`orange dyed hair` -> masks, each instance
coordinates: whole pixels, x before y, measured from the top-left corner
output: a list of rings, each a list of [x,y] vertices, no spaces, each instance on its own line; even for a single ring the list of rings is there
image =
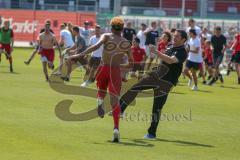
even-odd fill
[[[124,20],[120,17],[115,17],[111,19],[110,25],[113,26],[119,26],[123,28],[124,24]]]

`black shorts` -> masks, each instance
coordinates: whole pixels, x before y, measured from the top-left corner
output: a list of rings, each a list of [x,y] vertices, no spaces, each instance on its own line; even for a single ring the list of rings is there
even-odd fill
[[[230,62],[235,62],[235,55],[237,54],[235,54],[231,56],[231,58]]]
[[[132,71],[134,72],[139,71],[139,72],[143,72],[144,68],[144,65],[140,63],[135,63],[134,62]]]
[[[101,57],[91,57],[89,61],[89,66],[92,67],[97,68],[99,65],[101,61]]]
[[[240,64],[240,52],[237,52],[235,55],[234,62],[238,64]]]
[[[205,64],[209,67],[213,67],[213,65],[214,67],[213,62],[209,62],[208,59],[204,59]]]
[[[214,54],[213,56],[213,60],[214,66],[219,65],[222,63],[223,59],[223,54]]]
[[[201,64],[202,63],[194,62],[193,62],[189,60],[186,61],[186,66],[188,69],[192,69],[197,70],[200,68]]]

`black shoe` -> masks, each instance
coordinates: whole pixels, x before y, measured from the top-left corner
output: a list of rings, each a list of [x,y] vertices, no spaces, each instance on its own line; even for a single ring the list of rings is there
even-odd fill
[[[24,61],[25,64],[28,65],[30,64],[30,61]]]
[[[240,84],[240,76],[238,79],[238,84]]]
[[[65,76],[67,77],[61,77],[62,80],[69,82],[70,81],[69,77]]]
[[[208,82],[204,81],[201,83],[205,84]]]
[[[216,82],[218,78],[213,77],[208,84],[208,85],[212,85]]]
[[[212,77],[213,76],[208,76],[207,80],[210,80]]]
[[[224,83],[223,77],[220,73],[219,75],[219,78],[221,83]]]
[[[105,110],[104,112],[104,107],[103,103],[100,105],[98,105],[98,114],[100,118],[104,118]]]
[[[230,70],[229,68],[227,71],[227,76],[229,76],[231,71]]]
[[[10,72],[13,73],[13,68],[14,67],[10,66]]]

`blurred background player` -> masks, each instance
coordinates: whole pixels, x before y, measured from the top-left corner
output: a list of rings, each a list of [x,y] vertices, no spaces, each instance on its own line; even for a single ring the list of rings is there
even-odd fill
[[[64,24],[61,24],[60,27],[60,36],[59,45],[62,46],[63,46],[64,50],[70,48],[74,45],[74,40],[73,42],[72,34]],[[64,57],[62,55],[60,58],[60,63],[57,74],[61,75],[62,68],[63,62]]]
[[[86,81],[81,84],[82,87],[86,87],[90,84],[94,82],[95,78],[96,71],[101,61],[103,50],[103,46],[100,47],[100,48],[92,52],[91,57],[89,61],[88,66],[86,71],[86,75],[88,75],[88,77]],[[89,45],[91,46],[97,44],[100,39],[101,35],[101,27],[100,25],[96,25],[95,30],[95,35],[94,35],[90,38]]]
[[[214,69],[214,75],[212,79],[209,83],[209,85],[211,85],[217,81],[219,78],[222,84],[224,81],[222,75],[220,74],[219,67],[223,60],[225,51],[226,51],[227,43],[226,38],[223,34],[222,36],[221,27],[215,27],[214,35],[213,35],[211,39],[211,43],[213,48],[213,53]]]
[[[135,29],[132,28],[132,22],[130,21],[128,21],[126,25],[126,28],[125,26],[122,33],[124,38],[128,40],[132,43],[134,37],[135,38],[136,37],[136,33]]]
[[[121,87],[121,68],[128,68],[131,66],[132,62],[131,48],[131,44],[127,39],[123,38],[121,34],[124,26],[124,22],[122,18],[118,17],[114,17],[110,22],[111,28],[111,33],[107,33],[102,36],[98,43],[89,47],[85,51],[78,55],[69,56],[68,61],[72,62],[71,61],[73,60],[90,53],[98,49],[103,45],[104,47],[102,58],[102,64],[99,68],[96,76],[98,92],[97,97],[98,113],[101,118],[103,118],[105,113],[104,108],[104,98],[108,89],[110,97],[110,102],[112,107],[112,111],[114,123],[113,138],[113,142],[119,142],[120,139],[119,126],[120,110],[119,99]],[[122,65],[121,62],[122,58],[126,53],[128,56],[129,64]]]
[[[205,68],[208,73],[208,80],[210,80],[213,76],[213,66],[214,68],[213,61],[213,56],[211,46],[211,42],[208,40],[206,40],[205,43],[204,51],[205,55],[204,56],[204,60],[206,68]]]
[[[231,46],[231,50],[235,50],[233,52],[235,53],[233,62],[234,62],[236,66],[236,70],[238,78],[238,84],[240,84],[240,34],[238,33],[235,37],[233,45]]]
[[[28,59],[29,60],[27,60],[23,62],[27,65],[31,64],[30,63],[33,59],[37,52],[38,53],[40,49],[40,48],[38,43],[37,43],[34,51],[33,51]],[[45,25],[49,25],[50,27],[49,31],[53,34],[54,34],[53,30],[51,28],[51,21],[50,20],[46,20],[45,23]],[[45,27],[41,29],[39,33],[40,34],[45,32]]]
[[[54,56],[55,58],[54,50],[54,46],[56,45],[59,51],[59,55],[61,58],[61,50],[55,37],[55,35],[50,32],[50,24],[46,23],[44,32],[40,34],[38,39],[39,43],[40,50],[39,52],[41,56],[42,65],[43,67],[43,71],[47,82],[48,81],[49,81],[48,71],[47,69],[47,65],[50,69],[54,69]]]
[[[139,44],[141,48],[143,48],[145,50],[146,34],[145,36],[144,32],[146,31],[147,27],[148,26],[144,23],[142,23],[140,29],[137,34],[136,36],[139,38],[140,42],[140,44]]]
[[[5,20],[2,28],[0,28],[0,51],[1,49],[0,54],[0,61],[1,59],[1,52],[5,53],[7,61],[8,60],[9,60],[10,68],[10,72],[13,72],[12,57],[11,52],[12,54],[14,42],[14,35],[13,31],[10,27],[10,22],[9,20]]]
[[[190,87],[192,86],[192,82],[193,80],[194,84],[192,88],[193,91],[197,91],[198,90],[198,86],[197,77],[196,73],[203,61],[201,48],[201,44],[200,40],[197,36],[196,30],[194,29],[190,29],[189,32],[190,40],[188,41],[189,49],[189,53],[186,64],[184,72],[185,74],[189,79],[189,81],[188,86]]]
[[[143,75],[145,59],[146,53],[144,49],[140,47],[140,39],[136,37],[136,38],[133,39],[132,44],[132,48],[131,48],[133,59],[133,68],[131,73],[131,77],[136,77],[140,79],[142,76]],[[136,74],[138,71],[138,77]]]
[[[89,27],[90,25],[89,21],[84,21],[84,27],[79,27],[81,36],[85,39],[86,45],[89,46],[89,41],[92,34],[92,29],[91,31]]]
[[[201,36],[201,31],[202,33],[200,26],[199,28],[196,24],[196,21],[195,20],[191,18],[190,20],[189,18],[188,25],[189,26],[186,30],[186,32],[189,34],[190,29],[194,29],[196,32],[197,37],[200,38]]]
[[[75,44],[71,47],[65,50],[65,58],[72,55],[76,55],[82,52],[87,48],[85,39],[81,36],[79,27],[78,26],[74,26],[73,29],[73,34],[75,38]],[[70,75],[72,71],[72,65],[75,64],[79,63],[81,65],[86,65],[87,63],[86,57],[80,57],[78,58],[77,58],[72,61],[66,61],[65,65],[67,65],[67,71],[66,75],[62,75],[61,78],[65,81],[70,81]]]
[[[149,48],[149,45],[154,45],[154,47],[157,43],[159,36],[159,32],[157,30],[157,25],[156,21],[154,21],[151,23],[151,27],[147,29],[146,28],[146,32],[145,30],[144,33],[146,36],[145,49],[146,47],[146,53],[149,59],[149,62],[147,64],[146,69],[149,70],[152,62],[156,56],[155,55],[153,52],[152,54]]]

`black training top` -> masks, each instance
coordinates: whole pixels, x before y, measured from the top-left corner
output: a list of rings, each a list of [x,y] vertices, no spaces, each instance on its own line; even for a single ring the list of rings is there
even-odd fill
[[[211,39],[211,43],[213,47],[213,54],[215,55],[219,55],[223,54],[221,52],[223,48],[224,45],[226,45],[226,37],[222,35],[221,34],[218,38],[216,35],[213,35]]]
[[[157,31],[149,31],[146,36],[146,40],[145,45],[149,45],[150,44],[155,45],[156,43],[156,38],[160,37],[159,36],[159,32]]]
[[[123,31],[123,37],[128,40],[131,41],[132,41],[133,37],[133,35],[136,35],[136,31],[134,29],[130,28],[124,28]]]
[[[175,56],[178,60],[178,62],[176,63],[169,64],[165,62],[164,62],[160,65],[166,66],[168,69],[167,73],[162,77],[162,79],[172,83],[174,85],[176,85],[178,81],[178,79],[182,72],[183,66],[183,64],[187,58],[188,54],[186,50],[184,44],[183,46],[167,48],[165,52],[165,54],[171,57],[171,56]]]

